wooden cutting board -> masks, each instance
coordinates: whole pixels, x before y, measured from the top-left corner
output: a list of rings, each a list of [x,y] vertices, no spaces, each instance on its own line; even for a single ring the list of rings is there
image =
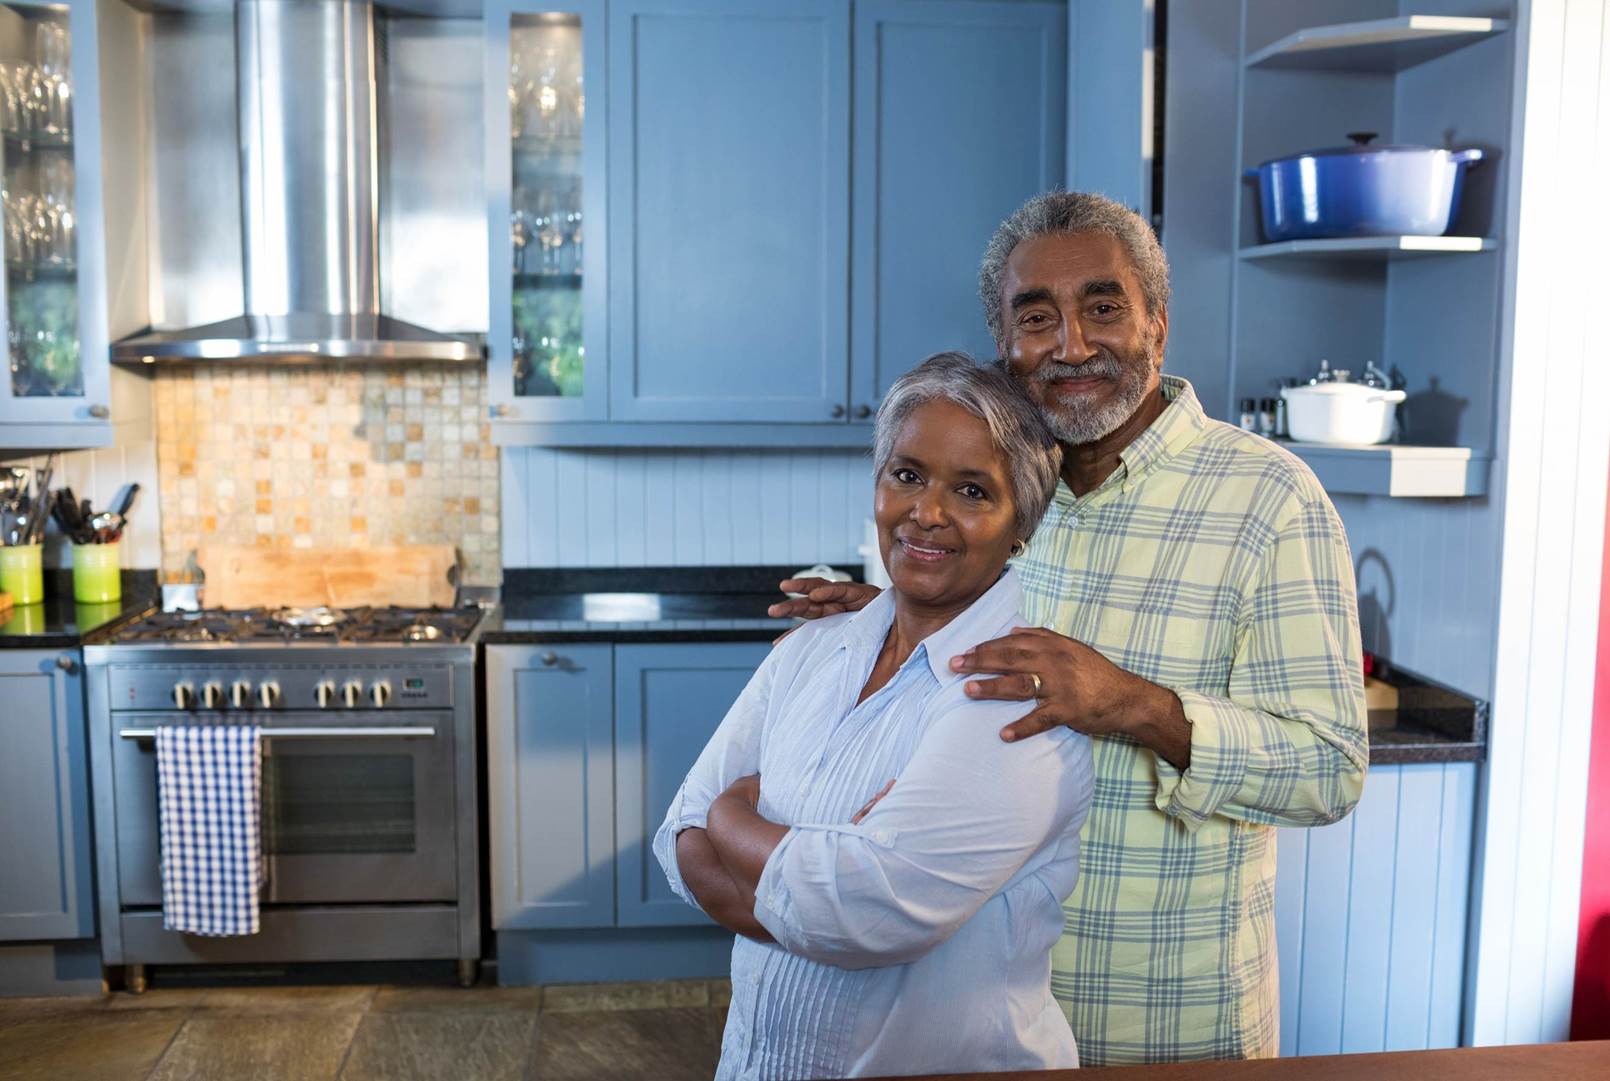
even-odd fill
[[[458,563],[453,545],[415,545],[363,548],[268,549],[249,546],[214,544],[200,547],[197,560],[205,575],[203,599],[206,606],[222,608],[396,605],[413,607],[452,606],[456,590],[448,574]]]

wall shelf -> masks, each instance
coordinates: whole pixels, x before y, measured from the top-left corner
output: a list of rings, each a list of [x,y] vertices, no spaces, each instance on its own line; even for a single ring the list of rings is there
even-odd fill
[[[1244,260],[1279,258],[1314,258],[1368,260],[1393,260],[1453,254],[1464,254],[1493,250],[1498,243],[1490,238],[1455,236],[1384,236],[1293,240],[1242,248],[1237,255]]]
[[[1486,18],[1416,15],[1308,28],[1295,32],[1246,57],[1246,67],[1289,68],[1394,73],[1483,40],[1508,28],[1508,21]]]
[[[1327,491],[1333,494],[1356,494],[1399,497],[1455,498],[1482,495],[1487,492],[1491,460],[1490,452],[1457,447],[1426,447],[1391,445],[1372,446],[1308,443],[1281,440],[1277,443],[1304,461],[1313,471]]]

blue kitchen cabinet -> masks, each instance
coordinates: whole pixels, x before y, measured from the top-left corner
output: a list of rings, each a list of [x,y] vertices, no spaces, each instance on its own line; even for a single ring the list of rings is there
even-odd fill
[[[709,918],[674,896],[652,852],[652,840],[687,772],[771,647],[768,643],[676,643],[616,646],[615,655],[616,836],[617,842],[618,923],[623,926],[709,925]]]
[[[917,0],[858,0],[854,28],[853,276],[851,334],[853,419],[868,420],[892,381],[930,353],[961,348],[984,360],[996,356],[977,292],[976,266],[996,226],[1026,199],[1064,183],[1068,56],[1067,4]]]
[[[108,292],[108,264],[128,248],[130,225],[103,205],[103,177],[124,171],[130,138],[117,123],[132,106],[115,98],[106,103],[107,143],[102,142],[101,55],[97,3],[91,0],[49,4],[10,0],[0,6],[0,55],[24,77],[37,78],[37,91],[23,106],[6,109],[0,119],[7,197],[0,211],[5,227],[4,273],[0,275],[0,337],[8,343],[9,364],[0,365],[0,449],[108,447],[114,440]],[[115,12],[107,17],[114,28],[124,17]]]
[[[558,6],[534,5],[526,0],[490,0],[485,12],[486,176],[488,207],[489,295],[488,376],[492,415],[502,423],[605,420],[608,413],[605,175],[606,19],[604,0],[570,0]]]
[[[606,643],[551,646],[498,645],[485,649],[492,921],[497,930],[610,927],[615,918],[614,816],[611,647]]]
[[[1317,829],[1278,831],[1275,913],[1280,972],[1282,1057],[1459,1047],[1465,971],[1465,948],[1477,781],[1476,763],[1373,765],[1357,808],[1340,822]]]
[[[616,0],[610,4],[609,258],[611,419],[615,421],[787,422],[824,421],[845,417],[848,374],[850,0],[805,0],[782,7],[745,0]]]
[[[81,665],[75,651],[17,650],[0,653],[0,824],[0,941],[86,939],[94,935],[87,753]]]

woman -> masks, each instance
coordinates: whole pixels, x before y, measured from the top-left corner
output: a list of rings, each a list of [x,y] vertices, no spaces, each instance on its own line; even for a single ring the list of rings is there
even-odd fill
[[[938,354],[895,382],[879,412],[875,437],[876,523],[892,586],[859,612],[812,621],[785,637],[761,666],[696,762],[655,838],[655,850],[674,890],[737,934],[719,1078],[809,1078],[1065,1067],[1078,1064],[1074,1038],[1049,989],[1049,953],[1062,928],[1061,905],[1078,874],[1079,831],[1091,798],[1089,738],[1061,728],[1049,738],[1006,744],[997,734],[1035,703],[970,700],[947,660],[1022,623],[1019,585],[1006,560],[1021,552],[1050,501],[1061,456],[1036,411],[1006,375],[959,354]]]

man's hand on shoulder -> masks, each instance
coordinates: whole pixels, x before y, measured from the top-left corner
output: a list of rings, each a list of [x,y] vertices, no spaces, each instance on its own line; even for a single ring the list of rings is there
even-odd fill
[[[1127,735],[1146,745],[1183,771],[1190,766],[1190,728],[1178,695],[1116,666],[1097,651],[1083,643],[1042,628],[1017,627],[1010,635],[983,643],[950,661],[952,671],[964,674],[993,674],[994,679],[970,680],[965,689],[970,698],[1040,702],[1032,712],[1001,731],[1001,738],[1009,742],[1036,735],[1062,725],[1089,735]]]
[[[784,594],[802,594],[772,604],[768,609],[768,615],[774,618],[792,618],[815,619],[861,609],[878,596],[881,591],[875,586],[851,582],[833,582],[820,578],[786,579],[778,585]]]

